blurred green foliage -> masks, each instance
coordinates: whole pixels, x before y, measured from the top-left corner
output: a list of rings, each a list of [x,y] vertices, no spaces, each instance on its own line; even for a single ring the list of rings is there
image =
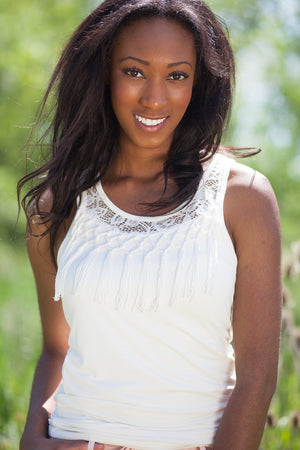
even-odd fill
[[[230,32],[232,43],[236,53],[237,73],[236,99],[230,131],[228,137],[231,144],[243,146],[257,146],[263,149],[262,153],[256,158],[247,162],[268,176],[275,190],[281,211],[283,230],[283,240],[285,245],[299,237],[300,219],[300,88],[299,80],[300,68],[300,2],[296,0],[246,0],[242,2],[234,0],[213,0],[209,3],[225,19]]]
[[[36,111],[60,51],[71,32],[89,12],[99,3],[95,0],[17,0],[8,1],[0,0],[0,216],[0,449],[16,449],[25,418],[33,373],[40,346],[40,328],[36,304],[34,283],[25,254],[24,216],[17,223],[16,182],[25,172],[25,153],[22,149],[27,139],[34,120]],[[284,265],[289,264],[289,247],[291,242],[300,238],[300,72],[300,2],[295,0],[209,0],[209,5],[227,22],[237,61],[237,75],[236,98],[231,126],[226,136],[226,143],[231,145],[261,147],[264,151],[257,156],[243,161],[268,175],[277,196],[282,216],[284,251]],[[292,325],[283,335],[278,389],[271,408],[278,420],[277,427],[266,429],[262,449],[300,449],[299,431],[289,425],[290,414],[300,409],[299,357],[290,346],[292,332],[300,323],[300,278],[287,276],[287,284],[290,290],[290,304],[288,310],[292,317]],[[30,156],[29,164],[38,163],[40,159],[37,152]]]

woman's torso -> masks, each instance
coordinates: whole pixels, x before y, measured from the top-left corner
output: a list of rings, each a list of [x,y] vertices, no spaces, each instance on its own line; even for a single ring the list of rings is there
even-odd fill
[[[84,193],[70,229],[59,250],[56,286],[56,300],[62,298],[65,314],[71,329],[69,342],[70,346],[63,368],[63,383],[56,397],[57,406],[50,421],[50,434],[55,437],[92,440],[142,449],[175,449],[212,443],[216,428],[235,383],[234,360],[231,344],[231,314],[237,262],[232,243],[224,222],[223,203],[231,161],[221,155],[215,155],[207,169],[193,201],[183,208],[160,217],[139,217],[126,213],[111,203],[100,184]]]

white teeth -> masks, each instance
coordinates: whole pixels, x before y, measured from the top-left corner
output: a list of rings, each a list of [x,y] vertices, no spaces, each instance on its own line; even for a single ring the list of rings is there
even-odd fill
[[[150,119],[146,118],[136,115],[135,116],[139,122],[140,122],[147,126],[155,126],[159,124],[160,124],[166,120],[166,118],[159,119],[153,120],[155,119]]]

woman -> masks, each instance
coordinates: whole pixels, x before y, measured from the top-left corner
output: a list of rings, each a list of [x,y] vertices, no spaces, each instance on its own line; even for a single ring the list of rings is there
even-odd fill
[[[63,52],[46,94],[45,101],[53,87],[57,86],[57,106],[53,122],[52,155],[46,165],[20,180],[19,189],[29,180],[46,173],[46,177],[24,197],[28,220],[28,250],[36,280],[43,331],[43,351],[36,370],[28,416],[20,449],[117,449],[128,447],[141,450],[203,448],[247,450],[258,449],[269,404],[275,389],[279,341],[281,296],[279,215],[273,191],[265,178],[220,153],[220,141],[230,113],[234,72],[232,51],[222,27],[212,12],[202,1],[105,0],[78,28]]]

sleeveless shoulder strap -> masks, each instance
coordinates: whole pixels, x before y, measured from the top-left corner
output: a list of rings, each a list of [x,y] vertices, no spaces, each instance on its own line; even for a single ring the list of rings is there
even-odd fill
[[[208,166],[204,172],[202,183],[202,188],[200,185],[199,189],[201,190],[201,188],[205,190],[207,198],[218,208],[223,208],[223,204],[229,175],[231,168],[235,161],[232,159],[222,154],[216,153],[213,158],[211,162]]]
[[[206,216],[208,216],[207,231],[207,258],[206,281],[206,291],[208,294],[213,292],[214,288],[213,281],[213,275],[215,272],[215,265],[219,258],[219,254],[216,233],[218,229],[225,227],[223,206],[227,183],[231,168],[234,163],[234,160],[222,154],[216,153],[213,157],[211,162],[207,167],[202,178],[197,195],[205,199],[205,203],[207,207],[205,211]]]

